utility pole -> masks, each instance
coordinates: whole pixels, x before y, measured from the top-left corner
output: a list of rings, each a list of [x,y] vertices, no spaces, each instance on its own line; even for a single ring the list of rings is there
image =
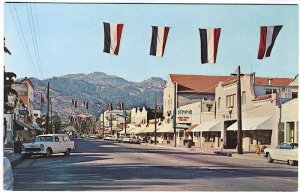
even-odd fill
[[[177,106],[176,102],[177,104],[176,94],[177,96],[176,92],[177,94],[176,88],[177,90],[177,84],[178,83],[174,82],[174,104],[173,108],[174,106],[173,115],[173,121],[174,137],[174,147],[176,147],[177,138],[176,131],[176,115]]]
[[[111,131],[111,135],[113,135],[112,124],[112,112],[110,110],[110,123]]]
[[[157,96],[155,91],[155,106],[154,113],[155,123],[154,138],[155,146],[157,142],[157,133],[156,135],[157,131],[157,121],[156,120],[157,116],[156,112],[157,114]]]
[[[103,115],[102,120],[103,118],[102,127],[103,125],[102,136],[104,140],[104,129],[105,131],[104,124],[104,112],[103,110]]]
[[[49,94],[49,86],[50,86],[48,81],[47,88],[47,107],[46,122],[46,135],[49,131],[49,105],[50,101]]]
[[[50,123],[51,121],[50,126],[50,133],[53,133],[53,124],[52,111],[52,99],[50,96],[50,121],[51,119]]]
[[[40,94],[40,105],[41,115],[42,113],[43,105],[43,101],[42,92]]]
[[[238,74],[233,74],[231,75],[237,76],[237,124],[238,128],[237,137],[237,153],[239,154],[243,154],[242,141],[243,141],[242,139],[243,135],[242,130],[242,118],[241,101],[241,86],[240,77],[244,75],[240,73],[240,66],[238,66],[237,73]]]
[[[126,130],[127,126],[126,121],[126,114],[125,103],[122,105],[124,105],[123,108],[124,106],[123,110],[124,116],[125,123],[124,121],[125,131],[125,138],[127,133]]]

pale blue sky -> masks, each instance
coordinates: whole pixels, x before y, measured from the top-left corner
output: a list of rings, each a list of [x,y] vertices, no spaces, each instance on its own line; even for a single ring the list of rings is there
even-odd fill
[[[154,76],[166,79],[169,73],[209,75],[231,75],[240,64],[242,73],[256,72],[257,76],[280,77],[294,77],[298,72],[298,5],[250,5],[208,4],[74,4],[36,3],[28,4],[20,3],[16,4],[6,3],[4,7],[4,32],[6,43],[13,55],[4,54],[4,62],[6,71],[12,71],[16,73],[18,78],[32,76],[42,79],[68,74],[81,73],[88,73],[99,71],[112,75],[119,76],[132,81],[141,81]],[[216,64],[201,64],[199,28],[211,28],[218,27],[222,28]],[[119,56],[114,56],[103,52],[103,22],[124,23]],[[270,58],[262,60],[257,59],[260,30],[261,25],[284,25],[277,38]],[[151,29],[154,25],[171,27],[164,54],[162,58],[149,55],[151,39]],[[33,66],[25,54],[26,45],[22,46],[20,39],[23,35],[34,64]],[[38,65],[33,44],[36,38],[39,49],[40,61]],[[18,27],[19,35],[14,22],[13,16]],[[19,21],[22,27],[23,34],[19,26]]]

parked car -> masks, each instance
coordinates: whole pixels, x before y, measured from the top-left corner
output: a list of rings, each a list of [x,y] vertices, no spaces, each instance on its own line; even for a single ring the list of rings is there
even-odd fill
[[[59,153],[63,153],[66,155],[70,155],[71,150],[75,150],[75,145],[73,140],[72,142],[67,134],[46,134],[44,135],[40,135],[35,137],[35,139],[33,143],[24,143],[22,146],[22,150],[21,155],[22,153],[24,157],[29,158],[33,155],[43,155],[47,157],[49,157],[53,154]]]
[[[104,138],[104,140],[109,141],[111,141],[113,136],[111,135],[106,135]]]
[[[89,138],[94,139],[98,139],[99,137],[100,136],[93,134],[95,135],[90,135]]]
[[[121,137],[117,138],[117,140],[119,143],[123,142],[124,136],[119,136]]]
[[[119,139],[117,137],[113,136],[111,139],[111,141],[117,141]]]
[[[13,188],[14,178],[11,164],[10,160],[6,157],[4,157],[3,160],[3,189],[6,190],[13,190]]]
[[[275,160],[281,161],[285,161],[289,164],[292,165],[296,165],[298,162],[298,143],[281,143],[275,148],[266,148],[264,149],[265,155],[266,158],[267,156],[267,160],[270,164],[271,163]]]
[[[124,143],[140,143],[140,140],[136,137],[124,137],[123,140]]]

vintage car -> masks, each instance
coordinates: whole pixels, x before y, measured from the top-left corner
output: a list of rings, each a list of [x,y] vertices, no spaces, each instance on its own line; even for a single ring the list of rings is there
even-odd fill
[[[35,137],[34,142],[30,143],[24,143],[22,146],[22,153],[24,157],[29,158],[33,155],[43,155],[47,157],[49,157],[53,154],[59,153],[63,153],[66,155],[70,155],[71,150],[75,150],[75,145],[73,140],[72,142],[67,134],[46,134],[44,135],[39,135]]]
[[[140,140],[138,138],[134,137],[124,137],[123,140],[124,143],[140,143]]]
[[[292,165],[296,165],[298,162],[298,143],[281,143],[275,148],[268,148],[264,149],[265,155],[266,158],[267,156],[267,160],[270,164],[271,163],[275,160],[281,161],[285,161],[289,164]]]
[[[104,140],[109,141],[111,141],[113,137],[112,135],[106,135],[104,138]]]

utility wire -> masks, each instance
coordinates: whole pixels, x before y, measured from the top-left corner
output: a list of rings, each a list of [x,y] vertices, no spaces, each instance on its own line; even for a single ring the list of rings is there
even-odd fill
[[[16,24],[16,20],[11,7],[9,3],[9,6],[10,10],[13,20],[14,24],[16,28],[19,38],[21,42],[21,44],[23,48],[25,54],[29,64],[31,63],[33,70],[36,72],[35,66],[33,65],[31,57],[29,52],[27,52],[28,51],[28,47],[27,47],[27,51],[26,52],[25,46],[26,45],[27,45],[26,43],[26,41],[22,39],[17,23]],[[16,7],[15,10],[16,12]],[[22,26],[19,26],[19,28],[20,27]],[[20,22],[18,23],[20,24]],[[24,41],[25,41],[24,43],[23,41]],[[19,18],[18,19],[19,21]],[[22,28],[21,29],[22,31]],[[23,36],[24,38],[24,35]]]
[[[14,8],[17,16],[18,21],[21,31],[22,36],[25,43],[25,46],[27,51],[32,65],[35,71],[36,73],[37,71],[33,61],[29,50],[28,47],[25,36],[24,35],[24,34],[20,20],[18,13],[18,12],[15,5],[14,4]]]
[[[43,76],[43,74],[41,64],[39,52],[39,48],[37,42],[35,27],[34,22],[32,10],[31,4],[29,4],[30,6],[30,15],[29,13],[29,9],[26,3],[27,11],[28,19],[29,21],[31,34],[34,47],[35,55],[36,55],[37,63],[39,70],[41,76]],[[31,22],[30,21],[31,18]],[[31,14],[31,17],[30,16]]]

